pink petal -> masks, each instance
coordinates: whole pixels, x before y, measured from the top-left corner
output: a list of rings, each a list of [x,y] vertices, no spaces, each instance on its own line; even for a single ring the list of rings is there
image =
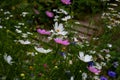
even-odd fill
[[[48,35],[50,35],[50,32],[43,29],[44,30],[40,29],[37,29],[37,32],[41,34]]]
[[[70,0],[61,0],[62,3],[67,5],[71,4]]]
[[[57,38],[53,40],[55,41],[55,42],[66,46],[70,44],[68,41],[69,40],[64,40],[64,41],[60,39]]]
[[[101,71],[98,69],[92,66],[90,66],[89,65],[88,70],[94,73],[95,74],[99,74]]]
[[[47,11],[45,12],[48,17],[52,18],[54,16],[53,12]]]

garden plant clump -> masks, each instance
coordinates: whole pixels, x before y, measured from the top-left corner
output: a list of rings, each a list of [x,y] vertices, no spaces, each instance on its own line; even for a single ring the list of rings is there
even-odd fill
[[[94,0],[82,0],[78,1],[72,0],[41,0],[37,1],[31,0],[32,1],[24,0],[20,0],[16,1],[12,0],[7,4],[8,0],[3,0],[5,1],[1,1],[0,12],[0,60],[1,58],[0,65],[0,80],[120,80],[120,70],[119,66],[120,60],[119,56],[120,48],[120,40],[119,36],[120,32],[119,33],[120,25],[120,13],[119,9],[120,1],[118,0],[100,0],[102,1]],[[97,14],[101,14],[100,24],[99,26],[101,30],[97,30],[101,33],[92,34],[89,39],[85,36],[81,36],[79,30],[81,26],[80,19],[78,18],[82,18],[87,14],[83,14],[87,12],[91,22],[92,25],[92,16]],[[77,26],[79,27],[77,31]]]

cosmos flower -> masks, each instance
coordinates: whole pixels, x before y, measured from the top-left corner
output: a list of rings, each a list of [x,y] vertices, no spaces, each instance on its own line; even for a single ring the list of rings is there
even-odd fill
[[[64,32],[63,24],[60,23],[59,25],[57,21],[54,26],[55,34],[58,35],[65,35],[69,32],[65,31]],[[54,34],[54,31],[53,32]]]
[[[101,71],[93,66],[88,66],[90,67],[87,67],[89,71],[93,72],[95,74],[99,74]]]
[[[25,45],[30,44],[32,43],[28,40],[24,41],[25,40],[18,40],[19,43],[20,41],[20,43]]]
[[[100,80],[99,77],[100,76],[95,75],[94,77],[93,75],[93,80]]]
[[[45,53],[46,54],[52,51],[51,49],[47,49],[34,47],[36,51],[37,51],[41,53]]]
[[[70,80],[74,80],[74,76],[72,76],[71,75]]]
[[[92,61],[92,56],[88,55],[84,55],[84,53],[83,52],[79,52],[79,54],[78,58],[83,61],[85,62],[89,62]]]
[[[82,80],[86,80],[87,76],[87,73],[83,72],[82,75]]]
[[[68,41],[69,40],[64,40],[57,38],[55,38],[54,41],[59,44],[65,45],[66,46],[70,44]]]
[[[26,33],[22,33],[22,37],[24,38],[27,38],[28,36],[28,34]]]
[[[4,12],[4,15],[8,14],[12,14],[8,11]]]
[[[2,28],[4,27],[0,25],[0,28]]]
[[[102,69],[102,65],[101,64],[96,62],[94,67],[98,69]]]
[[[61,0],[62,3],[67,5],[71,4],[70,0]]]
[[[4,57],[5,61],[9,64],[12,65],[13,61],[12,63],[12,57],[9,55],[5,54]]]
[[[50,32],[43,29],[37,29],[37,32],[44,35],[50,35]]]
[[[69,60],[69,64],[73,65],[71,64],[73,64],[72,60]]]
[[[110,49],[112,46],[112,44],[107,44],[107,45]]]
[[[22,12],[21,16],[26,17],[27,14],[30,14],[27,12]]]
[[[53,12],[60,14],[62,13],[63,14],[67,15],[69,13],[63,9],[53,9]]]
[[[72,18],[70,17],[72,16],[66,16],[60,20],[65,21],[66,21]]]
[[[27,55],[35,56],[34,52],[27,52]]]
[[[48,17],[53,18],[54,17],[54,13],[50,11],[47,11],[45,12]]]
[[[18,25],[22,26],[26,25],[24,23],[20,23],[19,21]]]
[[[18,33],[22,33],[22,31],[18,29],[16,29],[17,34]]]

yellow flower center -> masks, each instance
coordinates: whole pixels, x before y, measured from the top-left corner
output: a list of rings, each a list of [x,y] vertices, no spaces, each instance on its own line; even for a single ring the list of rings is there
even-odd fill
[[[60,32],[60,30],[58,29],[55,31]]]

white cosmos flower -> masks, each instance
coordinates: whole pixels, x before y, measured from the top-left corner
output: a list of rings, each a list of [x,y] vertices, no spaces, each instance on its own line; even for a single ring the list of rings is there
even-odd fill
[[[69,64],[73,64],[72,60],[69,60]]]
[[[35,53],[33,52],[27,52],[27,55],[35,56]]]
[[[55,34],[60,35],[65,35],[69,32],[65,31],[64,32],[63,24],[60,23],[59,25],[57,21],[54,26]]]
[[[2,28],[4,27],[0,25],[0,28]]]
[[[74,80],[74,78],[75,77],[71,76],[70,80]]]
[[[68,14],[67,11],[66,11],[63,9],[58,9],[60,10],[54,9],[53,8],[53,12],[55,12],[59,14],[63,14],[67,15]]]
[[[3,13],[6,15],[7,14],[11,14],[9,13],[11,12],[7,11]]]
[[[17,34],[18,33],[22,33],[22,31],[18,29],[16,29]]]
[[[51,52],[52,50],[51,49],[47,49],[34,47],[36,51],[37,51],[41,53],[46,53],[44,54]]]
[[[25,40],[18,40],[18,42],[20,42],[22,44],[30,44],[32,43],[28,40],[24,41]]]
[[[92,56],[88,55],[84,55],[84,53],[83,52],[79,52],[79,54],[78,58],[83,61],[85,62],[89,62],[92,61]]]
[[[95,64],[96,64],[95,68],[100,69],[102,69],[102,65],[100,65],[100,64],[96,62]]]
[[[28,36],[28,34],[26,33],[22,33],[22,37],[24,38],[27,38]]]
[[[4,58],[5,60],[8,64],[12,65],[13,61],[12,63],[12,57],[10,55],[4,54]]]
[[[82,75],[82,79],[85,80],[86,80],[87,76],[87,73],[83,72]]]
[[[94,76],[93,79],[96,80],[100,80],[99,76]]]
[[[72,16],[66,16],[60,20],[66,21],[72,18],[70,17]]]
[[[18,25],[20,25],[24,26],[24,23],[18,23]]]
[[[22,14],[20,14],[24,17],[27,17],[25,16],[30,13],[26,12],[22,12]]]
[[[107,46],[111,48],[112,46],[112,44],[107,44]]]
[[[21,26],[13,26],[16,28],[21,28]]]
[[[61,12],[67,15],[68,14],[67,11],[63,10],[65,9],[60,9]]]

